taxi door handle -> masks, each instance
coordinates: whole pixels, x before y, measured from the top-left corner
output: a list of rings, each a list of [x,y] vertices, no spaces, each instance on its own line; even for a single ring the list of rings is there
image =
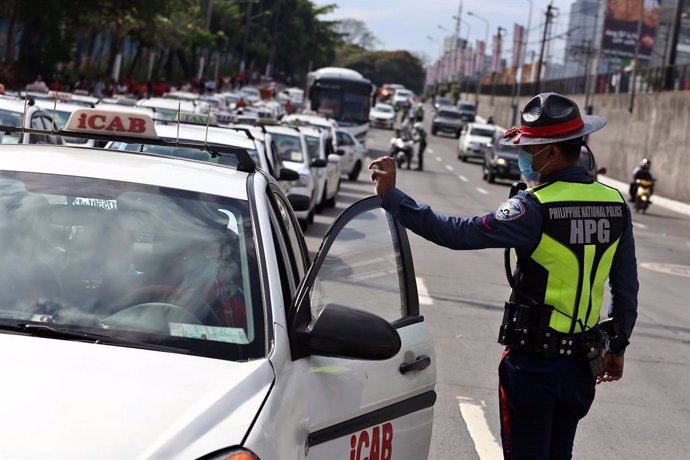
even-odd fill
[[[431,358],[426,355],[420,355],[413,361],[409,362],[405,362],[400,365],[399,369],[402,374],[405,374],[412,371],[417,371],[422,370],[428,367],[431,363]]]

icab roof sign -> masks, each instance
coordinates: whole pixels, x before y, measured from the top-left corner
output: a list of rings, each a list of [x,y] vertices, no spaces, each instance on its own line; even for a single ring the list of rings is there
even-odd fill
[[[68,131],[106,135],[114,135],[119,134],[123,136],[154,139],[158,138],[154,127],[154,123],[151,117],[145,114],[134,114],[130,112],[107,111],[103,111],[96,109],[78,109],[72,113],[66,125],[64,130]]]

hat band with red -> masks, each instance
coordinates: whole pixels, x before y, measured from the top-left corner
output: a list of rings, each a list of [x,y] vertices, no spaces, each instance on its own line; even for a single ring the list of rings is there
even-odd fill
[[[512,128],[504,134],[503,138],[511,138],[517,134],[517,138],[513,140],[513,144],[518,144],[522,136],[529,137],[542,137],[546,138],[550,137],[554,137],[576,131],[584,127],[584,122],[580,116],[578,118],[565,122],[554,125],[538,127],[521,126],[520,128]]]

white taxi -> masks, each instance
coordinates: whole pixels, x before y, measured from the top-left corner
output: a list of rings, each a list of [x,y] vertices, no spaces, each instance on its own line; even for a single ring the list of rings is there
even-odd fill
[[[340,178],[341,172],[340,157],[334,153],[332,142],[328,131],[310,127],[304,127],[299,130],[304,136],[310,160],[313,161],[319,159],[326,161],[326,168],[313,168],[312,170],[317,179],[317,189],[316,194],[317,198],[316,209],[319,212],[323,211],[325,207],[334,207],[336,202],[338,192],[340,188]]]
[[[0,458],[63,459],[202,459],[206,460],[289,459],[418,459],[428,457],[435,398],[435,364],[432,338],[419,309],[413,266],[405,230],[382,209],[375,196],[352,205],[334,222],[312,264],[290,203],[273,179],[255,166],[246,149],[208,144],[201,146],[174,142],[175,147],[198,148],[211,156],[234,158],[234,167],[146,153],[49,145],[0,146],[0,245],[0,358],[3,364],[3,402],[0,414]],[[170,144],[157,138],[150,116],[85,109],[75,112],[67,125],[70,136],[107,137],[165,146]],[[291,204],[299,209],[307,203],[298,199]]]

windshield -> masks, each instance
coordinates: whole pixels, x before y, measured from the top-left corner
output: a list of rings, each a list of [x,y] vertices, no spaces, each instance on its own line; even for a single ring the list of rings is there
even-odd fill
[[[299,136],[280,133],[272,133],[273,138],[283,161],[300,162],[304,162],[304,156],[302,150]]]
[[[52,119],[54,116],[54,122],[57,129],[64,129],[72,112],[68,111],[61,110],[45,109],[50,114]],[[73,144],[86,144],[89,140],[85,138],[71,137],[63,137],[64,141]]]
[[[437,97],[436,102],[438,105],[452,105],[452,101],[450,99],[444,98],[438,98]]]
[[[458,106],[459,110],[467,112],[474,112],[475,109],[473,104],[459,103]]]
[[[377,111],[387,113],[393,113],[393,109],[391,107],[383,106],[375,106],[375,111]]]
[[[439,111],[439,116],[444,118],[459,119],[461,118],[461,114],[457,112],[447,111]]]
[[[5,126],[17,127],[21,127],[22,119],[22,113],[16,112],[12,112],[5,110],[0,110],[0,125]],[[16,132],[12,133],[4,133],[0,132],[0,140],[2,144],[18,144],[20,137],[20,133]]]
[[[160,187],[99,179],[31,173],[0,172],[0,245],[3,255],[0,265],[0,322],[25,324],[33,322],[47,324],[53,329],[75,329],[127,341],[183,350],[195,354],[229,360],[244,360],[265,355],[263,309],[259,295],[258,272],[248,205],[246,201]]]
[[[368,123],[368,118],[371,105],[371,99],[370,95],[371,87],[369,84],[359,83],[355,83],[340,81],[321,80],[316,82],[313,101],[316,105],[316,111],[321,114],[336,119],[341,125],[356,124],[363,124]]]
[[[484,128],[472,128],[470,132],[470,135],[475,136],[487,137],[491,137],[494,135],[495,131],[496,130]]]

